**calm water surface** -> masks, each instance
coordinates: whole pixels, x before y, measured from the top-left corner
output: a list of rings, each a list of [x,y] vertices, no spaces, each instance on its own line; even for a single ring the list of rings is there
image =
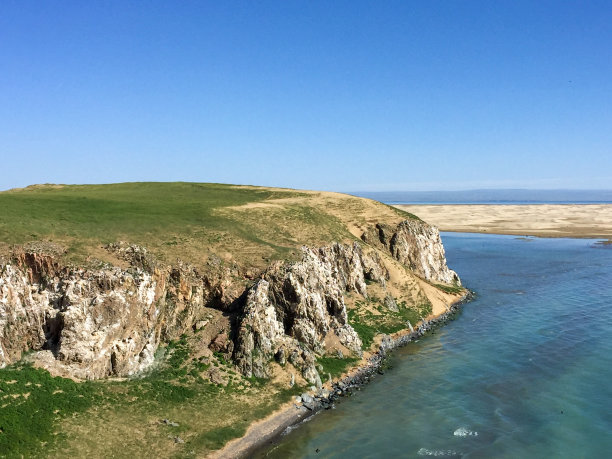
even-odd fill
[[[599,458],[612,457],[612,247],[598,245],[592,240],[520,238],[505,236],[443,233],[449,265],[459,273],[465,285],[477,292],[477,298],[465,306],[457,319],[436,333],[393,353],[392,369],[333,410],[324,412],[285,436],[280,444],[262,455],[266,457],[327,458],[442,457],[487,458]]]

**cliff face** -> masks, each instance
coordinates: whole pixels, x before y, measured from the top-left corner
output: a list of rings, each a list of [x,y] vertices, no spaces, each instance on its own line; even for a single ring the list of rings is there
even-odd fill
[[[46,273],[44,277],[36,278],[36,272],[47,260],[43,257],[29,256],[28,264],[4,265],[0,279],[0,363],[6,364],[18,359],[24,350],[44,350],[39,357],[48,363],[56,361],[59,367],[64,367],[62,372],[78,378],[98,378],[115,374],[129,374],[145,368],[152,363],[159,337],[158,327],[160,315],[155,303],[157,285],[150,274],[139,270],[129,273],[117,268],[92,272],[83,270],[67,270]]]
[[[126,270],[116,267],[94,270],[61,268],[55,264],[52,257],[33,253],[19,255],[13,262],[0,266],[0,366],[16,361],[24,351],[37,350],[34,361],[55,373],[85,379],[130,375],[145,369],[153,362],[155,352],[159,344],[178,337],[202,319],[206,305],[231,304],[235,299],[232,292],[229,271],[203,277],[189,267],[183,266],[172,268],[155,266],[143,248],[121,245],[110,248],[135,266]]]
[[[317,249],[304,248],[301,262],[273,266],[249,292],[238,332],[235,359],[242,372],[249,376],[267,377],[266,363],[274,356],[282,365],[287,360],[302,371],[302,376],[311,383],[318,383],[318,374],[314,365],[314,355],[325,353],[325,341],[337,343],[338,347],[359,354],[361,350],[361,340],[348,322],[344,296],[348,292],[354,292],[366,297],[365,265],[369,266],[371,272],[385,272],[378,259],[365,256],[360,246],[356,243],[351,246],[338,244]]]
[[[443,245],[440,238],[439,231],[434,227],[418,220],[406,220],[394,227],[384,224],[377,224],[366,231],[362,236],[362,241],[387,251],[398,261],[426,280],[450,284],[461,283],[456,273],[448,268]]]
[[[336,244],[319,248],[303,247],[301,261],[273,264],[247,289],[248,278],[239,283],[240,271],[213,265],[204,274],[185,264],[173,267],[160,265],[141,248],[124,244],[112,245],[106,248],[130,264],[131,268],[107,267],[98,270],[61,267],[52,257],[37,253],[22,253],[7,263],[0,264],[0,367],[15,361],[26,351],[34,350],[33,360],[55,373],[84,379],[131,375],[152,365],[158,346],[198,326],[206,316],[208,307],[221,310],[235,326],[230,342],[220,347],[217,339],[211,346],[231,356],[243,375],[263,377],[269,374],[269,362],[274,359],[283,365],[289,362],[313,385],[320,382],[315,356],[333,352],[360,355],[362,342],[347,320],[346,294],[367,298],[367,281],[384,286],[390,279],[385,260],[390,256],[423,278],[434,282],[457,283],[459,278],[447,266],[437,229],[418,221],[406,221],[394,228],[382,225],[371,228],[362,237],[365,244]]]

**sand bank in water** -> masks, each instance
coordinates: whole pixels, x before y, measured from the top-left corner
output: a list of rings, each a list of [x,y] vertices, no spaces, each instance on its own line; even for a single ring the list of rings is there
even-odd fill
[[[427,222],[436,226],[442,231],[466,232],[557,237],[601,238],[612,239],[612,204],[582,205],[578,204],[506,205],[397,205],[396,207],[414,214]]]

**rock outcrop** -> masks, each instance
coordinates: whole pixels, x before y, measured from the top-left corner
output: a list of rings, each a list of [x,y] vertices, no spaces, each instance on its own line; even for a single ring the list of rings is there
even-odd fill
[[[0,365],[4,365],[20,358],[23,351],[34,349],[43,351],[39,357],[47,364],[54,361],[65,368],[59,373],[66,373],[78,378],[97,378],[113,374],[129,374],[147,367],[152,361],[158,339],[156,332],[159,312],[154,303],[156,285],[150,274],[140,271],[128,273],[116,268],[94,272],[83,270],[47,270],[52,263],[47,257],[30,254],[15,265],[3,265],[0,277]]]
[[[419,220],[411,219],[402,222],[395,227],[385,224],[377,224],[366,231],[362,236],[362,240],[367,243],[389,252],[395,259],[418,275],[429,281],[460,285],[460,280],[456,273],[448,268],[443,245],[437,228]]]
[[[32,252],[16,254],[10,262],[0,263],[0,367],[17,361],[25,351],[34,350],[33,360],[56,374],[85,379],[130,375],[150,367],[158,346],[206,323],[206,308],[219,309],[233,324],[233,333],[220,333],[209,345],[209,350],[230,355],[243,375],[269,376],[269,363],[273,358],[282,365],[292,364],[310,384],[321,384],[315,358],[333,347],[336,353],[360,355],[362,342],[348,321],[345,297],[347,293],[367,298],[367,282],[374,281],[384,287],[390,277],[383,259],[389,255],[425,279],[436,282],[459,283],[459,278],[447,266],[439,234],[435,228],[416,220],[407,220],[395,228],[380,224],[367,231],[362,238],[365,243],[335,244],[319,248],[303,247],[301,261],[274,263],[254,283],[237,269],[213,262],[202,272],[188,265],[167,266],[158,262],[143,248],[123,243],[108,245],[107,250],[129,263],[130,269],[108,266],[97,269],[60,266],[55,256]],[[387,307],[393,311],[397,306],[390,296]]]
[[[202,276],[190,266],[164,267],[154,262],[144,248],[123,245],[109,247],[134,265],[129,269],[110,267],[99,269],[60,268],[51,257],[36,253],[19,254],[12,262],[0,266],[0,367],[19,359],[24,351],[35,350],[34,361],[55,373],[82,379],[92,379],[110,376],[127,376],[147,368],[153,361],[155,352],[160,343],[175,339],[202,320],[205,306],[222,304],[229,308],[236,300],[235,292],[230,286],[231,273],[211,269],[210,276]]]
[[[377,266],[381,261],[365,256],[360,246],[355,243],[351,245],[335,244],[331,246],[315,249],[304,247],[302,261],[290,264],[277,264],[265,273],[262,280],[255,284],[249,292],[239,327],[235,359],[241,371],[246,375],[267,376],[266,363],[275,355],[280,361],[286,354],[290,362],[302,369],[304,378],[314,384],[319,377],[314,365],[314,355],[324,353],[324,343],[330,334],[344,347],[356,354],[361,353],[361,340],[348,322],[344,296],[346,292],[355,292],[366,297],[364,258],[371,270],[375,265],[377,272],[384,272],[384,266]]]

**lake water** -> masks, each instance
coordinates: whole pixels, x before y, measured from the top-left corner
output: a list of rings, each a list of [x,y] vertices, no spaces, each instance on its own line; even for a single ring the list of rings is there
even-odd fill
[[[608,204],[612,203],[612,190],[569,190],[489,189],[482,190],[440,191],[421,191],[403,192],[399,191],[375,192],[359,192],[349,193],[359,196],[381,201],[390,204]]]
[[[519,238],[509,236],[445,233],[443,237],[449,265],[459,273],[464,284],[478,293],[476,299],[465,305],[456,320],[432,334],[395,352],[391,358],[392,368],[352,397],[339,403],[335,409],[323,412],[285,436],[279,445],[265,453],[264,457],[321,458],[459,457],[468,458],[612,458],[612,247],[599,245],[592,240]]]

